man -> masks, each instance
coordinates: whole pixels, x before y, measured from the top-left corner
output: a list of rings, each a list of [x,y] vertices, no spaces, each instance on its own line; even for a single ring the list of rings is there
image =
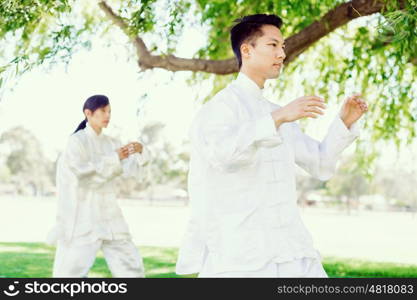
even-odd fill
[[[328,180],[334,173],[337,160],[341,153],[358,135],[355,122],[367,111],[367,104],[357,95],[347,98],[322,142],[316,141],[303,133],[294,121],[304,118],[317,118],[325,108],[324,100],[316,96],[301,97],[282,107],[263,99],[262,90],[266,80],[278,77],[285,58],[284,40],[280,30],[282,20],[274,15],[259,14],[244,17],[231,29],[231,43],[239,64],[240,72],[236,80],[220,92],[199,111],[190,129],[190,137],[192,145],[189,178],[189,193],[192,205],[191,218],[180,251],[176,269],[177,274],[200,273],[198,277],[328,277],[321,264],[320,254],[314,249],[312,240],[300,217],[297,205],[295,179],[295,163],[320,180]]]

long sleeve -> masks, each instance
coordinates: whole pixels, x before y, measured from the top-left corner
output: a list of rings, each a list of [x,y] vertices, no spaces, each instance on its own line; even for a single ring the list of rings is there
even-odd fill
[[[135,153],[131,155],[127,158],[123,160],[122,161],[123,173],[123,177],[127,178],[132,177],[138,180],[140,180],[144,174],[144,166],[148,163],[150,159],[150,155],[149,150],[145,147],[143,147],[142,153]]]
[[[349,131],[339,116],[337,116],[329,128],[327,135],[320,143],[302,132],[297,124],[293,122],[293,132],[295,136],[295,160],[297,164],[317,179],[325,181],[329,179],[334,175],[337,161],[342,151],[346,148],[356,139],[359,134],[358,124],[354,123]]]
[[[85,148],[77,137],[71,135],[64,155],[69,168],[77,178],[80,184],[85,185],[99,185],[107,182],[122,174],[122,167],[118,155],[116,151],[112,153],[104,155],[93,155],[91,160],[88,157]]]
[[[57,161],[56,183],[57,189],[58,200],[56,222],[55,226],[49,232],[46,239],[46,243],[50,245],[55,245],[58,239],[70,240],[71,239],[77,207],[77,179],[73,172],[66,166],[65,157],[65,153],[63,153]]]
[[[239,121],[237,114],[230,106],[221,101],[217,101],[214,103],[208,103],[198,114],[191,127],[190,134],[190,139],[193,146],[202,157],[214,168],[227,172],[233,172],[254,163],[258,146],[268,146],[268,142],[277,143],[276,127],[269,112],[256,119],[245,121]]]

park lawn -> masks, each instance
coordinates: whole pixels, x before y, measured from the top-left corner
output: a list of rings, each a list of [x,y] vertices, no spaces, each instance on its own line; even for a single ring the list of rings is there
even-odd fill
[[[55,248],[42,243],[0,243],[0,277],[51,277],[51,272]],[[330,277],[417,277],[417,265],[410,265],[390,263],[383,263],[332,257],[324,257],[323,262],[326,271]],[[178,249],[174,248],[140,246],[139,248],[144,261],[146,276],[150,278],[185,277],[195,277],[195,275],[185,276],[179,276],[175,274],[175,262],[177,257]],[[89,273],[89,277],[111,277],[111,276],[101,252],[100,252],[93,267]]]

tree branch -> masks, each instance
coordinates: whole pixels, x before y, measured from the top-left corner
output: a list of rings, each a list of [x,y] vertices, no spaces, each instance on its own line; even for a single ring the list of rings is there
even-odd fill
[[[133,43],[137,51],[137,53],[139,60],[148,60],[151,55],[144,42],[139,36],[135,36],[130,33],[129,30],[128,26],[123,18],[122,18],[116,14],[114,12],[108,4],[104,1],[100,1],[98,4],[99,6],[104,12],[113,22],[116,25],[128,36]]]
[[[384,5],[383,1],[377,0],[353,0],[349,2],[341,4],[327,13],[318,21],[313,22],[313,23],[292,36],[286,39],[286,51],[287,55],[285,63],[288,63],[292,61],[314,43],[336,29],[359,17],[370,15],[381,11]]]
[[[297,33],[286,39],[286,56],[285,64],[290,63],[310,46],[334,30],[346,24],[350,21],[359,17],[370,15],[381,11],[384,6],[384,0],[353,0],[349,2],[341,4],[327,13],[318,21],[314,22]],[[132,41],[137,51],[139,67],[143,70],[155,68],[163,68],[170,71],[178,71],[187,70],[195,72],[205,72],[223,75],[233,73],[238,71],[238,67],[236,59],[232,58],[221,60],[199,59],[192,59],[182,58],[172,55],[152,55],[143,40],[138,36],[132,36],[129,32],[127,23],[119,16],[115,14],[109,5],[104,0],[99,2],[99,6],[104,12]]]

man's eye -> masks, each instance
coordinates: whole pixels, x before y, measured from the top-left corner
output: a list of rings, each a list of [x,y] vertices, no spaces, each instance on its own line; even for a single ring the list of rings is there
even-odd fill
[[[272,46],[276,47],[276,44],[274,43],[268,45],[272,45]]]

